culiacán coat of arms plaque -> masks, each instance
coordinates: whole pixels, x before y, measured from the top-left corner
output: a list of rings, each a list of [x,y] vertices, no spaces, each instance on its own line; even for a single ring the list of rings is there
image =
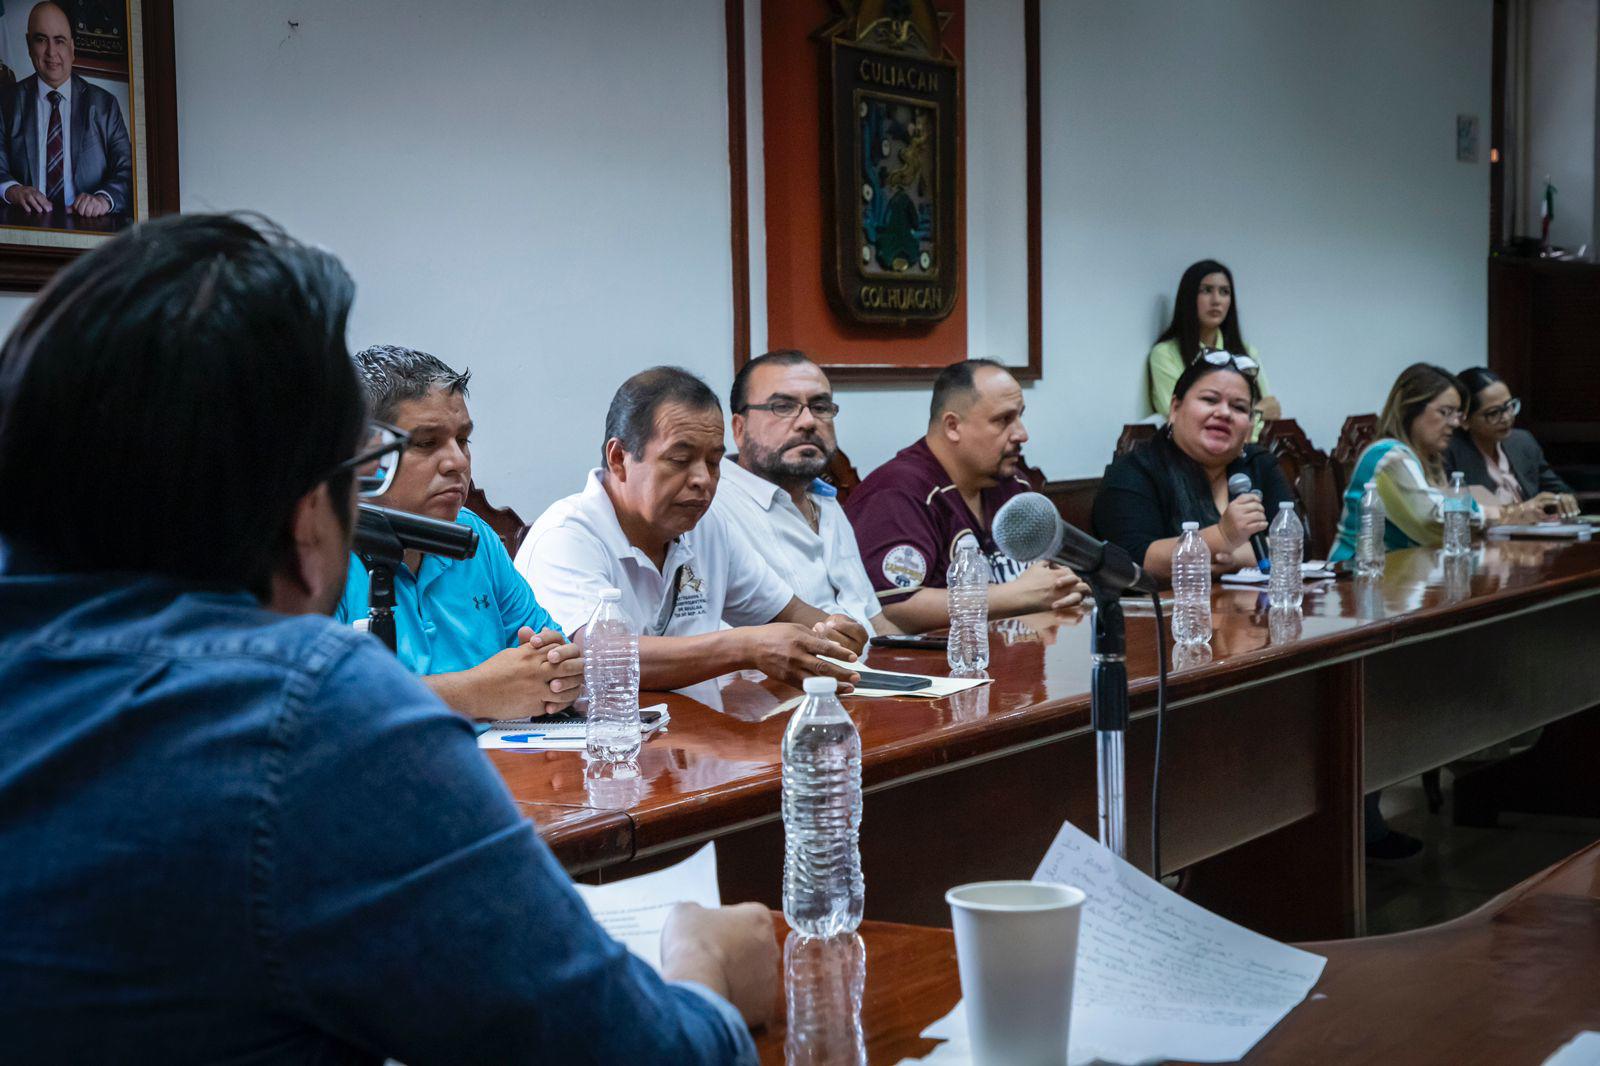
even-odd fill
[[[958,146],[961,66],[940,44],[941,17],[930,0],[840,0],[843,16],[821,31],[828,51],[832,192],[831,252],[824,259],[829,295],[844,316],[860,322],[906,324],[940,321],[952,311],[959,294]]]

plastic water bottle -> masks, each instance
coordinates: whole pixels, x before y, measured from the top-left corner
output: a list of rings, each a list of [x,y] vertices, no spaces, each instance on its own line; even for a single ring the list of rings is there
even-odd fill
[[[1451,474],[1451,485],[1445,496],[1443,507],[1443,554],[1448,557],[1467,555],[1471,549],[1470,523],[1472,506],[1471,498],[1464,483],[1464,472],[1457,471]]]
[[[587,696],[586,748],[590,758],[610,762],[633,760],[641,748],[639,693],[640,676],[638,632],[620,606],[620,590],[607,588],[601,592],[600,601],[585,628],[584,667],[584,684]]]
[[[1183,534],[1172,558],[1172,585],[1175,599],[1171,625],[1173,640],[1180,645],[1209,642],[1212,634],[1211,593],[1211,552],[1200,534],[1198,522],[1184,522],[1182,526]]]
[[[1274,608],[1293,608],[1301,605],[1303,598],[1302,571],[1304,543],[1304,532],[1291,501],[1281,501],[1278,514],[1269,527],[1268,541],[1271,564],[1269,575],[1269,607]]]
[[[1386,558],[1385,538],[1386,526],[1386,513],[1374,481],[1367,481],[1361,503],[1360,522],[1356,559],[1356,573],[1363,577],[1375,577],[1383,574]]]
[[[954,556],[947,570],[947,586],[950,616],[947,658],[951,671],[962,673],[985,670],[989,661],[988,626],[988,596],[989,569],[975,538],[968,534],[958,539]]]
[[[865,945],[857,933],[821,939],[791,932],[784,945],[786,1010],[785,1066],[865,1066],[868,1061],[861,1014],[866,965]]]
[[[861,741],[855,725],[836,696],[835,679],[812,677],[804,680],[805,699],[791,719],[782,741],[782,815],[785,831],[783,910],[790,927],[805,935],[825,937],[855,931],[863,918],[864,887],[859,850],[859,833],[862,814]]]

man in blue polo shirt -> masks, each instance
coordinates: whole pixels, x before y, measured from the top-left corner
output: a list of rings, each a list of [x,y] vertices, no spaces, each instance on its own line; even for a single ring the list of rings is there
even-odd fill
[[[396,653],[403,664],[419,675],[452,709],[474,718],[511,718],[548,713],[572,704],[581,686],[582,660],[578,647],[566,641],[561,624],[542,609],[491,527],[463,506],[471,479],[470,439],[473,426],[466,404],[469,373],[457,373],[432,355],[399,346],[370,346],[354,357],[373,417],[408,432],[411,439],[391,486],[377,502],[395,509],[468,526],[478,532],[478,550],[472,558],[459,561],[409,551],[395,576]],[[345,591],[336,613],[337,620],[358,624],[369,615],[369,576],[353,556]],[[583,619],[567,619],[567,628],[581,626]]]

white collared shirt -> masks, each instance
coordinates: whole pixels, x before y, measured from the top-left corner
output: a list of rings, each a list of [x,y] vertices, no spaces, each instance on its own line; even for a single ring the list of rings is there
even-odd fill
[[[716,509],[709,510],[696,527],[671,543],[662,569],[626,539],[602,482],[602,470],[591,470],[583,491],[556,502],[533,524],[516,554],[515,566],[531,585],[540,604],[573,635],[591,617],[602,590],[614,587],[622,592],[622,606],[643,635],[686,636],[717,631],[723,622],[735,627],[769,623],[783,611],[794,594],[742,537],[733,535]],[[670,617],[663,618],[671,581],[678,591]]]
[[[48,197],[48,157],[49,149],[48,134],[50,122],[51,104],[48,98],[50,91],[59,92],[62,97],[59,106],[63,140],[63,202],[69,208],[76,198],[73,177],[71,134],[72,130],[71,116],[73,79],[69,76],[60,87],[52,89],[41,77],[36,80],[38,99],[36,119],[39,152],[37,182],[37,189]],[[5,193],[20,182],[12,181],[0,186],[0,197],[4,197]]]
[[[738,465],[730,456],[722,460],[720,482],[711,510],[723,514],[726,524],[746,539],[801,600],[824,612],[848,615],[873,633],[870,619],[882,610],[861,559],[852,527],[836,499],[813,490],[807,494],[819,513],[818,529],[814,531],[787,491]]]

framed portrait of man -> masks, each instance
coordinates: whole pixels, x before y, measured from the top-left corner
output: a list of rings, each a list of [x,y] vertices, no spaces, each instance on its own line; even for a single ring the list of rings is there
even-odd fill
[[[16,291],[37,290],[63,263],[135,222],[178,209],[172,0],[0,0],[0,288]]]

